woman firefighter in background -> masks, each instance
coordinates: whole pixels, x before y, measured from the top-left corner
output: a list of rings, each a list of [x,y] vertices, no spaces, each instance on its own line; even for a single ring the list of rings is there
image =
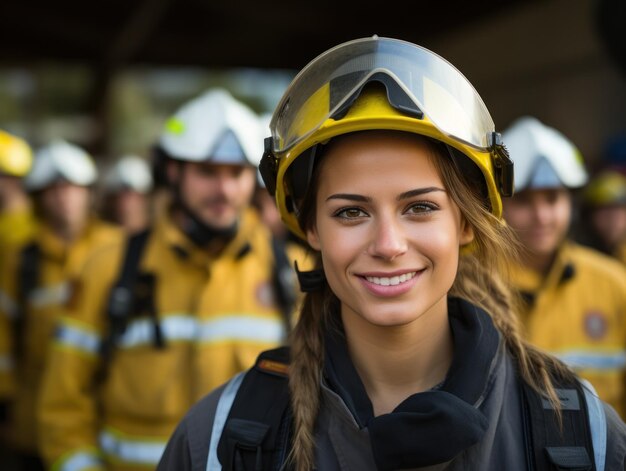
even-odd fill
[[[421,468],[455,470],[519,470],[574,466],[578,469],[623,469],[626,450],[626,428],[612,409],[599,401],[561,362],[525,344],[519,333],[511,293],[500,275],[513,255],[516,241],[501,220],[501,196],[512,193],[512,166],[486,107],[467,79],[444,59],[419,46],[399,40],[374,37],[344,43],[317,57],[295,78],[276,109],[261,168],[268,190],[273,191],[284,222],[319,253],[319,270],[300,274],[301,288],[307,292],[289,348],[263,353],[253,369],[236,377],[197,404],[177,428],[160,463],[159,470],[203,469],[386,470]]]

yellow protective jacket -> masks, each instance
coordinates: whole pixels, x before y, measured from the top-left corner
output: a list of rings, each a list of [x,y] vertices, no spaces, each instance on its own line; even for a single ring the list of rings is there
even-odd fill
[[[623,263],[626,264],[626,241],[624,241],[617,247],[613,255],[616,258]]]
[[[152,298],[155,307],[153,313],[140,309],[127,320],[125,329],[108,358],[101,355],[101,348],[106,339],[110,324],[106,308],[111,287],[118,278],[124,251],[123,244],[98,253],[87,264],[79,282],[81,287],[73,307],[61,321],[52,349],[39,409],[42,451],[47,462],[59,470],[121,470],[154,469],[170,435],[187,410],[200,398],[235,374],[252,366],[259,352],[284,342],[286,330],[283,317],[277,307],[271,286],[273,259],[270,232],[251,210],[241,219],[238,233],[217,258],[194,246],[166,215],[160,218],[152,229],[142,255],[137,278],[143,280],[144,298]],[[156,345],[156,324],[159,328],[163,345]],[[153,285],[153,294],[146,296],[147,285]]]
[[[548,274],[544,277],[528,269],[517,267],[513,270],[513,283],[527,301],[527,309],[521,317],[531,343],[558,356],[594,385],[601,399],[611,404],[624,419],[626,410],[626,268],[614,259],[592,249],[567,241],[560,249]]]
[[[28,288],[20,286],[21,280],[19,276],[23,247],[16,247],[5,257],[0,266],[0,399],[10,405],[9,418],[10,438],[16,447],[27,452],[37,451],[36,403],[45,364],[48,344],[53,332],[54,324],[72,292],[70,281],[90,253],[105,245],[121,241],[122,232],[112,226],[94,219],[90,221],[80,238],[68,245],[56,236],[48,226],[42,224],[38,233],[24,245],[36,244],[38,251],[36,258],[36,275],[23,303],[17,293]]]
[[[7,212],[0,212],[0,259],[11,255],[4,255],[4,252],[8,251],[15,247],[23,244],[27,241],[33,238],[36,234],[37,222],[32,207],[29,206],[18,210]]]

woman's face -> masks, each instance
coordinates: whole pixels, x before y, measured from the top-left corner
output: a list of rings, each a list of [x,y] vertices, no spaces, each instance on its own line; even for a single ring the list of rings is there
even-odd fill
[[[456,276],[460,246],[473,240],[473,233],[450,198],[437,171],[431,161],[425,144],[411,136],[397,133],[368,132],[343,137],[331,146],[321,165],[314,226],[307,233],[309,244],[321,254],[328,283],[341,302],[344,323],[350,318],[379,326],[397,326],[411,323],[429,312],[446,313],[446,296]]]

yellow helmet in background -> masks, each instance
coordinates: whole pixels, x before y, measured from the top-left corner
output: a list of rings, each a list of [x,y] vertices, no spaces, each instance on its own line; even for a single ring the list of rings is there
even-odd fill
[[[615,170],[604,170],[596,175],[588,184],[583,191],[582,197],[585,205],[589,207],[616,205],[626,205],[626,176]]]
[[[7,132],[0,130],[0,174],[3,174],[16,177],[24,177],[31,169],[33,161],[33,153],[31,148],[25,140]]]
[[[472,161],[480,171],[486,188],[492,213],[500,218],[502,211],[501,196],[511,196],[513,189],[513,173],[512,164],[482,100],[468,80],[451,64],[433,52],[411,43],[395,39],[374,36],[343,43],[323,53],[307,65],[294,79],[278,104],[270,123],[271,137],[267,138],[260,170],[269,191],[274,195],[283,220],[292,232],[305,239],[304,231],[298,224],[298,203],[306,192],[313,166],[317,147],[336,136],[364,130],[395,130],[419,134],[444,143],[453,159],[459,159],[461,165]]]

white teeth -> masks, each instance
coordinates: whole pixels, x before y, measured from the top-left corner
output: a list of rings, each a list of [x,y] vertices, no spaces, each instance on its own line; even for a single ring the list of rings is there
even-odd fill
[[[391,286],[400,284],[405,282],[411,279],[415,276],[416,272],[411,272],[409,273],[403,274],[399,276],[389,277],[372,277],[366,276],[367,281],[378,285],[385,286]]]

